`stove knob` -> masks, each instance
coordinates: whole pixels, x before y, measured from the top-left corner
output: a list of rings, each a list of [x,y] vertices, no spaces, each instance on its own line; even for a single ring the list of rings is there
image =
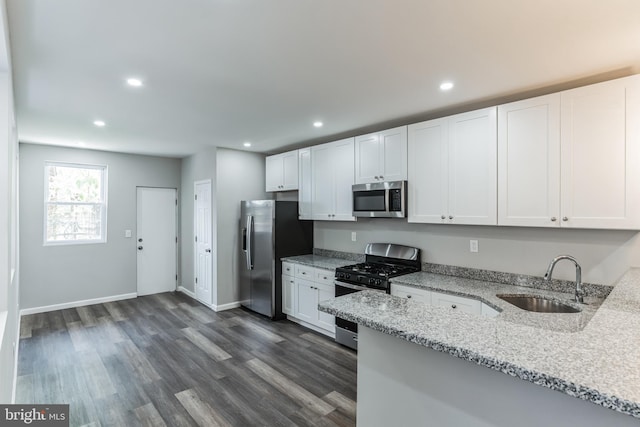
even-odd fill
[[[375,279],[371,278],[368,280],[368,284],[372,285],[375,284]]]
[[[377,283],[374,283],[378,286],[381,285],[382,281],[379,279],[378,278],[375,282]]]
[[[349,273],[345,273],[347,274],[344,274],[344,278],[349,279],[351,278],[351,275]]]

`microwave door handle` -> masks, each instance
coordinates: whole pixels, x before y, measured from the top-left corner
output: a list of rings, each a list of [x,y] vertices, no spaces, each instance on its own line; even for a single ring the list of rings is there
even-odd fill
[[[386,188],[384,192],[384,196],[385,200],[384,199],[385,207],[385,212],[390,212],[390,189]]]

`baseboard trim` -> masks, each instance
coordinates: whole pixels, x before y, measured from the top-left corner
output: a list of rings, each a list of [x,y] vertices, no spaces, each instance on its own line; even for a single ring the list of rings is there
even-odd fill
[[[194,299],[196,299],[196,296],[194,292],[183,287],[182,286],[178,286],[178,291],[181,292]]]
[[[136,298],[138,293],[126,293],[128,294],[123,294],[91,299],[51,305],[31,308],[21,309],[20,312],[20,316],[40,313],[72,308],[115,301]]]
[[[222,311],[228,310],[240,307],[241,306],[240,302],[231,302],[233,303],[229,303],[220,305],[214,305],[212,306],[213,310],[217,312]]]
[[[223,311],[231,309],[240,307],[240,302],[235,302],[219,305],[209,304],[199,300],[196,297],[195,292],[189,290],[179,285],[178,291],[183,293],[190,297],[209,308],[216,312]]]

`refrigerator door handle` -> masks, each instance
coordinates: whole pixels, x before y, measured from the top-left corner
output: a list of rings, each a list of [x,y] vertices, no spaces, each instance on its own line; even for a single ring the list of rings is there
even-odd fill
[[[247,270],[252,270],[253,268],[252,252],[253,228],[253,216],[248,214],[245,230],[243,228],[245,253]]]

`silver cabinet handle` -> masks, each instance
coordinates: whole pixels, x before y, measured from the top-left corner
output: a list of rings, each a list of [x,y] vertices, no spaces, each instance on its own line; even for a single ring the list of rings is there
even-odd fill
[[[307,273],[306,272],[302,272],[302,275],[306,275]]]
[[[564,216],[566,217],[563,217],[562,220],[566,222],[567,220],[568,222],[568,217]]]
[[[457,308],[456,304],[452,304],[451,308],[452,306],[452,309],[456,309]]]
[[[381,180],[385,178],[382,176],[379,177]]]
[[[211,249],[206,249],[205,252],[210,253],[211,253]]]
[[[446,217],[447,216],[443,215],[441,217],[442,220],[446,219]]]
[[[451,220],[454,218],[451,214],[448,218]]]
[[[407,295],[407,297],[409,300],[412,296],[411,295]]]
[[[551,221],[553,222],[557,221],[557,218],[555,217],[551,217]]]
[[[138,246],[138,250],[142,250],[143,248],[143,246]]]
[[[380,178],[378,176],[374,176],[374,180],[375,178],[376,180]]]

